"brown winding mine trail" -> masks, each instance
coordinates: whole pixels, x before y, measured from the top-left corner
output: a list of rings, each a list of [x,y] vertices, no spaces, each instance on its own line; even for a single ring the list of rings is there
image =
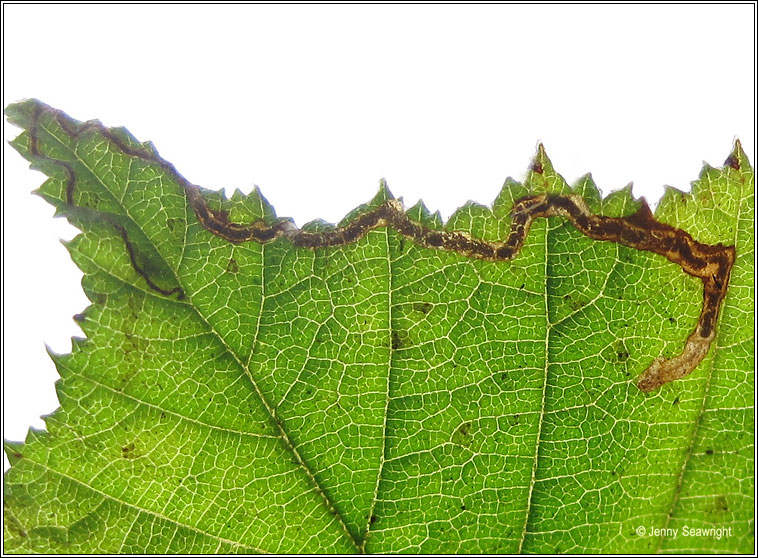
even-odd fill
[[[39,119],[44,114],[52,115],[65,133],[74,138],[87,131],[94,130],[128,155],[158,165],[183,187],[198,220],[208,231],[233,243],[254,242],[265,243],[284,236],[294,245],[313,249],[345,245],[357,241],[373,229],[390,226],[409,239],[424,247],[450,251],[473,258],[494,261],[507,261],[518,255],[534,219],[558,216],[567,219],[575,228],[592,239],[615,242],[633,248],[658,254],[679,265],[685,273],[701,279],[703,283],[703,303],[698,322],[679,355],[669,359],[658,358],[638,377],[637,386],[644,392],[652,392],[667,383],[686,376],[703,360],[715,335],[715,327],[721,305],[726,295],[730,274],[735,258],[735,247],[703,244],[693,239],[689,233],[656,220],[644,199],[638,211],[630,216],[618,218],[593,214],[580,195],[533,195],[517,200],[512,209],[512,222],[509,237],[500,243],[473,238],[465,232],[432,230],[409,218],[398,201],[389,199],[374,209],[358,216],[345,226],[324,232],[303,232],[289,220],[279,220],[270,226],[260,220],[247,224],[230,223],[225,212],[212,210],[208,205],[199,187],[189,182],[177,172],[173,165],[145,147],[128,145],[123,139],[97,121],[75,123],[60,111],[39,103],[35,107],[29,132],[29,150],[34,156],[48,161],[64,169],[66,173],[66,202],[73,206],[77,175],[70,163],[49,157],[40,152],[38,138]],[[152,289],[166,296],[177,293],[180,299],[184,295],[179,288],[168,291],[157,286],[139,266],[125,228],[112,221],[126,245],[132,265]],[[730,156],[726,163],[732,166],[740,164]],[[543,170],[537,166],[532,169],[540,174]]]

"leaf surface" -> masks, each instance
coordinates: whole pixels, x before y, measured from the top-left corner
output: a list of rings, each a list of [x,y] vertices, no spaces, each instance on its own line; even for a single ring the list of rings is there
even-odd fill
[[[267,242],[232,242],[204,227],[181,177],[149,144],[141,144],[125,130],[81,123],[33,99],[6,108],[10,121],[24,129],[12,145],[49,178],[38,192],[83,232],[67,246],[84,275],[83,286],[92,304],[79,318],[87,340],[76,340],[70,355],[52,355],[62,378],[57,385],[61,408],[46,419],[47,432],[31,430],[25,443],[5,443],[12,466],[5,476],[5,547],[10,552],[280,552],[462,552],[466,553],[653,552],[749,552],[753,550],[754,172],[738,144],[722,169],[705,166],[690,195],[669,189],[655,212],[657,220],[685,230],[701,243],[735,245],[737,257],[710,352],[692,374],[646,395],[633,382],[658,356],[677,356],[695,325],[704,299],[701,282],[661,255],[587,237],[560,216],[535,220],[520,251],[510,262],[488,261],[415,243],[390,225],[372,229],[355,242],[320,248],[296,247],[286,235]],[[589,175],[570,188],[540,149],[523,185],[509,180],[490,208],[468,203],[445,223],[418,204],[406,216],[432,230],[462,232],[494,243],[508,237],[514,201],[532,194],[580,194],[594,214],[627,217],[640,209],[628,188],[602,199]],[[212,211],[230,223],[283,223],[258,191],[231,196],[198,189]],[[344,228],[393,198],[383,183],[376,197],[344,219]],[[336,230],[318,221],[303,228],[314,233]],[[710,531],[685,537],[684,528]]]

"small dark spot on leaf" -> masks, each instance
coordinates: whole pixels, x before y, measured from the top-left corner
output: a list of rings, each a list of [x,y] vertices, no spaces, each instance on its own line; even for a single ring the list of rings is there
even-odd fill
[[[397,350],[400,346],[400,341],[399,336],[397,332],[393,332],[392,335],[392,340],[391,345],[393,350]]]
[[[672,403],[672,405],[678,405],[680,400],[679,396],[678,395]]]
[[[712,455],[714,453],[713,449],[707,449],[705,453],[708,455]]]
[[[471,422],[466,422],[459,426],[453,434],[451,441],[456,444],[465,447],[470,446],[473,440],[472,429],[473,431],[473,426]]]
[[[535,160],[531,166],[531,170],[538,174],[543,174],[544,170],[540,162],[536,161]]]
[[[586,302],[582,300],[573,300],[573,301],[569,303],[570,308],[575,312],[579,310],[585,306]]]
[[[78,313],[73,316],[74,321],[80,323],[84,322],[86,318],[85,317],[84,313]]]
[[[725,160],[725,165],[731,167],[736,170],[740,170],[740,164],[738,160],[738,159],[731,155]]]
[[[138,456],[135,453],[135,444],[132,442],[120,448],[121,449],[122,458],[127,459],[133,459]]]
[[[422,302],[424,303],[415,303],[414,306],[414,310],[421,313],[426,314],[431,310],[432,306],[432,304],[427,302]]]
[[[671,317],[668,318],[669,323],[673,324],[677,323],[676,322],[675,318]]]
[[[410,341],[407,332],[401,331],[392,331],[391,346],[393,350],[397,350],[408,346]]]
[[[231,273],[238,273],[240,268],[238,264],[235,259],[231,258],[230,258],[228,262],[225,270]]]
[[[370,518],[370,524],[374,524],[377,520],[377,516],[376,515],[372,515]]]

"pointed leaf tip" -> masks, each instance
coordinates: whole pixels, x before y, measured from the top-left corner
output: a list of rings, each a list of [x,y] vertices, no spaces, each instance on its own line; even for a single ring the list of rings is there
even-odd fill
[[[730,167],[738,171],[744,168],[750,167],[749,161],[742,147],[741,141],[737,138],[735,138],[733,149],[724,162],[724,167]]]
[[[552,169],[552,163],[547,154],[543,143],[541,141],[538,145],[536,153],[532,160],[529,170],[540,175],[545,173],[546,169]]]
[[[393,195],[388,186],[386,179],[382,178],[379,183],[379,188],[378,192],[383,198],[388,200],[395,199]]]

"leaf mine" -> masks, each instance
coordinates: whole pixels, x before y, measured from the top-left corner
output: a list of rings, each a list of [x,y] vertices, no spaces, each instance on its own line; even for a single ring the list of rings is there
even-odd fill
[[[653,392],[666,383],[685,377],[694,370],[706,355],[713,337],[720,308],[726,294],[735,255],[734,246],[702,244],[685,231],[657,221],[644,200],[638,211],[627,217],[617,218],[594,215],[580,195],[534,195],[515,200],[510,233],[504,241],[494,242],[474,238],[465,232],[434,230],[410,219],[399,201],[389,199],[374,209],[361,214],[344,226],[321,232],[307,232],[299,229],[289,220],[280,220],[271,226],[260,220],[245,224],[231,222],[225,212],[211,209],[201,190],[178,173],[172,164],[161,158],[154,150],[131,146],[97,121],[76,125],[63,113],[46,105],[36,104],[29,131],[31,154],[66,170],[66,202],[73,207],[76,184],[76,174],[71,164],[42,153],[39,148],[37,126],[42,113],[51,114],[71,138],[93,130],[105,137],[127,155],[158,165],[182,185],[198,220],[206,230],[232,243],[254,242],[267,243],[281,237],[289,239],[293,245],[312,249],[336,247],[356,242],[370,231],[383,227],[392,227],[405,237],[426,248],[450,251],[467,257],[492,261],[509,261],[518,254],[535,219],[559,216],[566,219],[581,232],[592,239],[619,243],[629,247],[658,254],[681,266],[683,272],[703,280],[703,305],[696,328],[687,340],[681,354],[669,359],[658,358],[638,377],[637,386],[644,392]],[[128,250],[134,268],[153,289],[167,296],[177,293],[180,299],[184,296],[180,288],[164,289],[155,284],[137,263],[125,227],[113,222]],[[542,167],[536,161],[531,169],[540,175]],[[731,157],[726,163],[733,167],[739,163]]]

